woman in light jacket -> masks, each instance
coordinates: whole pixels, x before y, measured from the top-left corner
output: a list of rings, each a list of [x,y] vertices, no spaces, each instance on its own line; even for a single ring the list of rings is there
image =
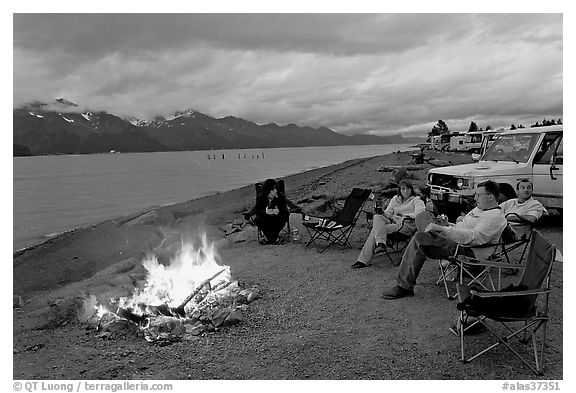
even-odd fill
[[[373,220],[373,227],[356,261],[351,267],[360,268],[369,266],[372,258],[376,252],[386,249],[387,234],[399,231],[404,234],[411,235],[417,231],[414,222],[415,217],[426,209],[423,199],[415,194],[414,188],[410,181],[406,180],[399,181],[397,193],[390,201],[385,211],[381,214],[375,214]],[[405,218],[411,218],[411,220],[404,221]]]

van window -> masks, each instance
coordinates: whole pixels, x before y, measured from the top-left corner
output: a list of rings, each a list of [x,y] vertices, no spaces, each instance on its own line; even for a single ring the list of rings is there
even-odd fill
[[[528,134],[520,133],[515,133],[513,134],[501,134],[492,144],[488,149],[482,158],[484,160],[523,162],[527,162],[540,135],[532,133]]]
[[[547,133],[544,137],[542,142],[538,149],[535,158],[535,164],[550,164],[550,160],[561,144],[562,138],[562,133]],[[560,156],[561,161],[563,156]]]
[[[561,141],[556,152],[555,164],[559,165],[563,165],[563,137]]]

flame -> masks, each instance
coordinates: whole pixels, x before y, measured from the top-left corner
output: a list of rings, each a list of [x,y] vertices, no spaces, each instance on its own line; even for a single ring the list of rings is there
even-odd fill
[[[229,283],[231,279],[230,267],[221,265],[217,262],[220,258],[213,243],[208,243],[205,232],[201,236],[201,246],[196,248],[192,242],[183,242],[182,247],[171,260],[167,267],[159,263],[156,255],[149,255],[142,262],[147,272],[145,284],[142,288],[136,289],[130,298],[120,298],[117,306],[131,309],[140,314],[145,311],[145,306],[152,305],[157,306],[165,304],[171,307],[177,307],[203,282],[223,269],[226,270],[210,281],[210,288],[220,288]],[[193,304],[188,308],[196,306]]]

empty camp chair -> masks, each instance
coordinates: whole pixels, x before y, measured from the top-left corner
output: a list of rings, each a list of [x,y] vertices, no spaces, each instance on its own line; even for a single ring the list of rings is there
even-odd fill
[[[362,208],[371,193],[371,189],[366,189],[354,188],[348,196],[342,209],[334,215],[330,217],[313,217],[303,214],[302,219],[303,226],[307,229],[310,239],[306,245],[307,248],[319,240],[323,240],[328,243],[318,251],[324,252],[330,245],[335,244],[346,247],[353,248],[349,242],[349,237],[356,224]]]
[[[534,231],[531,238],[526,264],[512,264],[513,268],[524,269],[519,285],[507,287],[500,291],[482,292],[473,291],[468,285],[458,285],[458,301],[457,308],[460,312],[457,331],[460,337],[461,357],[462,362],[469,362],[481,355],[499,346],[503,345],[537,374],[543,374],[547,323],[549,319],[548,310],[549,296],[551,289],[551,275],[553,263],[556,258],[556,249],[539,232]],[[478,324],[487,329],[492,336],[496,338],[496,342],[470,357],[466,357],[466,331]],[[533,364],[529,361],[526,354],[522,354],[516,344],[516,340],[523,344],[532,344]],[[470,322],[469,317],[477,318]],[[505,263],[508,269],[510,264]]]

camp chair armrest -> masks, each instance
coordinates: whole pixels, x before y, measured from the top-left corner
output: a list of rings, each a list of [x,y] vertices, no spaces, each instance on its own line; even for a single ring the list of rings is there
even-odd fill
[[[315,216],[309,215],[303,212],[301,213],[302,217],[302,221],[319,220],[333,220],[334,217],[332,216]]]
[[[452,257],[448,258],[452,263],[465,265],[468,266],[480,266],[498,268],[521,269],[527,266],[523,264],[513,264],[505,262],[501,262],[484,260],[465,256],[460,256],[458,257]]]
[[[507,218],[509,216],[516,216],[517,219],[522,223],[526,225],[531,226],[535,224],[535,223],[525,219],[515,212],[510,212],[512,213],[508,213],[504,216]]]
[[[501,242],[497,242],[493,243],[488,243],[480,245],[469,245],[457,244],[455,255],[458,255],[462,248],[467,249],[481,249],[485,248],[502,246],[505,243]]]
[[[517,296],[530,296],[534,295],[550,293],[552,291],[549,289],[536,289],[532,290],[511,291],[507,292],[478,292],[471,290],[472,296],[480,298],[506,297]]]

